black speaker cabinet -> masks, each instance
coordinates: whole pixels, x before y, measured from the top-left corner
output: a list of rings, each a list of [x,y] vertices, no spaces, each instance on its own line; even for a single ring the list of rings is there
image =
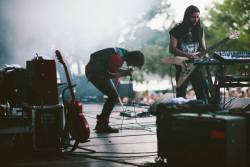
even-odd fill
[[[184,113],[173,114],[173,113],[158,109],[157,114],[157,132],[158,156],[167,159],[168,167],[181,167],[185,166],[200,167],[246,167],[246,146],[245,123],[245,118],[237,116],[226,116],[210,114]]]
[[[61,105],[52,105],[48,106],[34,106],[31,108],[32,112],[32,120],[34,128],[33,135],[33,146],[35,150],[42,151],[55,151],[59,150],[61,136],[63,128],[63,106]]]
[[[0,96],[4,97],[3,99],[3,103],[4,101],[6,102],[8,101],[12,107],[20,107],[25,102],[27,102],[27,81],[26,70],[23,68],[12,68],[14,69],[6,70],[4,77],[4,80],[3,85],[0,89],[3,89],[1,90],[1,94]]]
[[[58,104],[58,97],[57,84],[56,69],[56,65],[54,60],[47,60],[40,58],[41,59],[36,59],[29,61],[26,62],[27,73],[28,79],[28,100],[31,105],[54,105]]]
[[[232,115],[241,116],[245,118],[246,120],[246,132],[247,144],[246,149],[247,147],[247,167],[250,167],[250,111],[230,111],[229,114]]]

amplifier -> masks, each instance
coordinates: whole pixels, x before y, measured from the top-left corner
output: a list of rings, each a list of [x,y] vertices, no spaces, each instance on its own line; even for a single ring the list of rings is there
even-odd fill
[[[247,144],[246,149],[247,147],[247,166],[250,167],[250,111],[230,111],[229,113],[230,115],[243,116],[246,120],[246,132]]]
[[[1,88],[0,89],[2,89],[1,91],[2,101],[3,102],[9,101],[11,107],[20,107],[25,102],[27,102],[27,83],[26,70],[23,68],[14,68],[10,70],[6,70],[5,74],[4,75],[4,81]]]
[[[167,159],[168,166],[173,167],[181,167],[185,166],[200,167],[246,167],[246,146],[245,123],[245,118],[237,116],[226,116],[210,114],[185,113],[171,114],[165,111],[157,111],[157,136],[158,156]]]
[[[61,105],[52,105],[48,106],[33,106],[31,107],[32,113],[32,123],[34,128],[33,133],[33,146],[34,150],[41,151],[59,151],[60,146],[60,142],[63,129],[63,106]]]
[[[56,69],[56,65],[54,60],[47,60],[40,58],[29,61],[26,62],[27,75],[28,79],[28,102],[32,105],[54,105],[58,104],[58,97],[57,84]]]

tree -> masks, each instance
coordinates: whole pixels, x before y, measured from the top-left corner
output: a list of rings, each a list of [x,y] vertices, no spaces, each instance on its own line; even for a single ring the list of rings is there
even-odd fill
[[[208,27],[207,40],[208,45],[210,45],[221,39],[225,38],[226,34],[227,34],[231,31],[236,30],[240,32],[240,38],[237,40],[230,41],[226,43],[226,44],[219,48],[219,50],[233,50],[244,51],[249,50],[250,42],[250,0],[224,0],[224,3],[214,3],[214,7],[212,7],[208,10],[209,14],[207,19],[211,25]],[[246,72],[247,69],[250,69],[249,65],[243,64],[245,65],[239,64],[238,65],[229,67],[227,72],[234,73],[239,73]]]
[[[250,24],[250,0],[224,0],[224,2],[220,4],[221,3],[214,3],[214,7],[213,7],[208,10],[209,12],[207,19],[211,24],[212,25],[208,27],[209,35],[207,38],[208,43],[213,43],[217,40],[223,38],[224,38],[225,34],[233,30],[237,30],[241,33],[239,40],[231,42],[224,46],[222,49],[231,50],[247,50],[250,45],[250,28],[249,30]]]
[[[145,64],[143,68],[146,73],[150,73],[157,74],[163,77],[170,74],[170,66],[162,63],[162,58],[170,55],[168,47],[169,43],[169,35],[168,31],[171,23],[166,24],[169,20],[173,20],[171,14],[169,13],[170,9],[170,5],[167,0],[157,0],[149,11],[137,21],[131,25],[130,31],[124,36],[124,40],[121,44],[126,48],[131,49],[141,49],[145,56]],[[150,28],[150,23],[155,19],[161,17],[162,19],[161,25],[156,29]],[[138,75],[141,79],[142,74]]]

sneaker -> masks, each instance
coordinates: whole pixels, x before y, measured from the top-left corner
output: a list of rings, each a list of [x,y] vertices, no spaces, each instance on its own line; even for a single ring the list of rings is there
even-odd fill
[[[97,134],[98,133],[118,133],[119,131],[118,129],[110,127],[109,124],[109,118],[107,117],[102,117],[99,115],[97,115],[97,123],[95,129]]]
[[[107,125],[97,124],[95,128],[97,134],[98,133],[118,133],[119,131],[119,129],[113,128],[111,126]]]

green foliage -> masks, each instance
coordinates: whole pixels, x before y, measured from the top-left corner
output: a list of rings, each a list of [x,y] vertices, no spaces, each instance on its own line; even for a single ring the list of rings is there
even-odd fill
[[[169,13],[170,4],[169,6],[168,0],[155,0],[153,5],[151,9],[142,17],[131,26],[131,30],[124,36],[124,40],[122,44],[125,48],[132,49],[141,49],[145,56],[145,64],[143,68],[143,72],[140,73],[135,77],[137,81],[143,80],[143,76],[144,72],[149,73],[157,74],[163,77],[166,75],[170,74],[170,66],[162,63],[162,58],[170,55],[168,50],[169,40],[169,36],[168,29],[165,24],[169,19],[173,20]],[[162,16],[164,20],[158,29],[152,29],[148,24],[157,17]]]
[[[169,11],[170,7],[167,0],[156,0],[150,11],[147,13],[140,19],[131,26],[131,31],[124,36],[125,41],[121,44],[125,47],[129,49],[141,49],[144,54],[146,59],[145,64],[143,68],[146,73],[152,73],[157,74],[161,76],[169,75],[171,73],[170,66],[166,65],[161,62],[162,58],[170,56],[168,49],[169,41],[169,36],[168,32],[169,28],[162,24],[162,30],[153,30],[146,24],[155,18],[160,15],[165,17],[165,20],[174,20],[171,16]],[[226,38],[231,30],[236,30],[240,32],[240,38],[237,40],[232,40],[221,46],[216,50],[249,50],[250,42],[250,0],[224,0],[224,3],[215,3],[208,11],[208,15],[206,18],[202,18],[203,21],[210,23],[209,27],[204,26],[205,30],[206,38],[206,42],[208,47],[212,45],[220,40]],[[142,79],[143,74],[140,74],[138,78]]]
[[[211,24],[212,25],[208,27],[209,35],[207,38],[207,44],[211,44],[220,39],[225,37],[230,31],[235,30],[239,31],[241,35],[240,34],[240,38],[236,41],[231,41],[222,47],[223,50],[249,50],[250,42],[250,28],[249,30],[250,24],[250,0],[224,0],[223,4],[216,3],[215,2],[214,7],[209,9],[209,15],[207,19]]]
[[[157,45],[149,45],[142,50],[142,51],[145,55],[145,72],[147,73],[151,73],[158,74],[162,77],[163,77],[168,74],[170,74],[171,70],[170,71],[170,66],[163,63],[162,64],[162,59],[168,56],[170,56],[169,55],[168,51],[164,47]]]
[[[231,31],[236,30],[240,32],[240,37],[236,40],[232,40],[228,42],[221,47],[216,50],[235,50],[244,51],[249,50],[250,42],[250,0],[224,0],[224,2],[220,4],[221,3],[214,3],[214,7],[213,7],[208,10],[209,12],[207,19],[210,23],[212,25],[208,27],[207,37],[206,39],[208,46],[211,45],[217,41],[226,37]],[[250,69],[250,67],[245,67],[246,65],[242,66],[241,64],[237,64],[239,65],[229,67],[227,72],[233,74],[237,73],[241,71],[246,71],[245,68]]]
[[[131,40],[127,40],[124,44],[126,48],[132,48],[130,49],[139,48],[143,48],[140,50],[144,53],[145,57],[145,64],[142,69],[143,72],[157,74],[163,77],[170,74],[170,65],[165,65],[167,64],[162,63],[162,59],[168,56],[170,56],[170,54],[168,50],[169,41],[169,37],[168,32],[156,30],[153,30],[147,27],[142,27],[134,34],[135,38],[135,39]],[[135,80],[139,81],[143,80],[143,76],[142,72],[136,75]]]
[[[149,45],[155,45],[167,48],[169,43],[169,39],[168,32],[156,30],[152,30],[151,28],[144,26],[140,26],[142,27],[138,27],[135,32],[133,32],[132,36],[131,34],[127,34],[124,38],[125,38],[124,42],[121,44],[123,45],[127,48],[133,49],[138,48],[144,48],[148,46]],[[130,37],[133,36],[133,38]]]

